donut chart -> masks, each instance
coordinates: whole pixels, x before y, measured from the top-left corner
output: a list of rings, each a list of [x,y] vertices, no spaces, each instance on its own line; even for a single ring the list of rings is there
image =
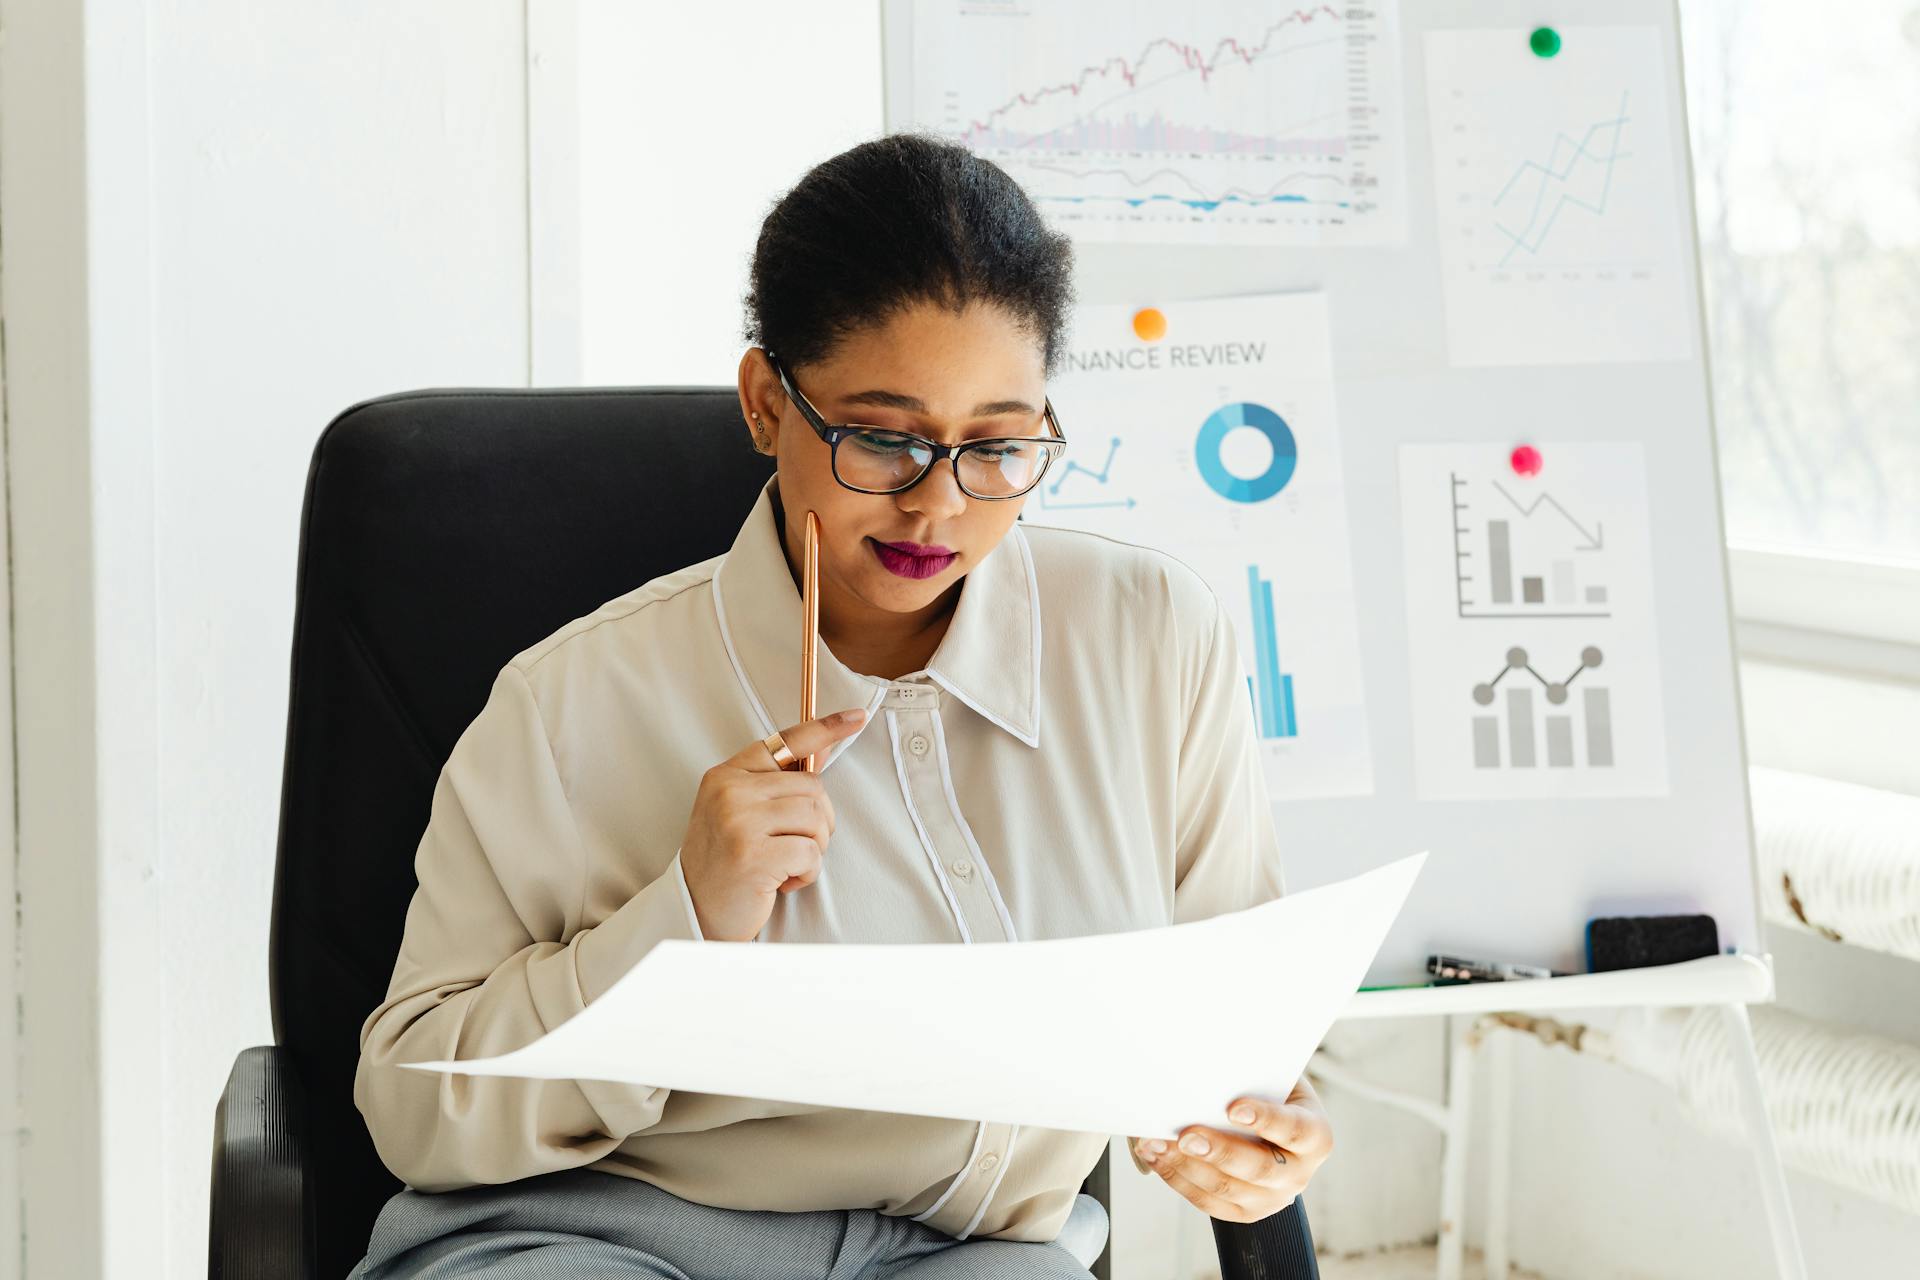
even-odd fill
[[[1196,442],[1196,459],[1202,478],[1215,492],[1234,502],[1257,503],[1278,494],[1294,476],[1299,455],[1294,434],[1281,416],[1263,404],[1235,401],[1216,410],[1203,423]],[[1228,471],[1221,458],[1221,448],[1227,436],[1239,427],[1252,427],[1264,433],[1272,447],[1272,461],[1264,473],[1253,478],[1241,478]]]

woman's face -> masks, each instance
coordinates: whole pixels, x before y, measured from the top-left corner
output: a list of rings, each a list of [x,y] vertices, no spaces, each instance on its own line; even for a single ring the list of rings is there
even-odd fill
[[[754,347],[743,358],[738,382],[750,430],[754,412],[775,453],[788,554],[793,565],[802,563],[807,510],[820,518],[822,596],[900,614],[927,609],[994,549],[1020,513],[1026,499],[974,500],[959,489],[950,460],[942,460],[910,490],[884,495],[857,493],[838,484],[832,472],[831,449],[787,398],[763,351]],[[844,339],[828,360],[787,370],[797,388],[829,423],[852,423],[906,431],[949,444],[989,436],[1050,434],[1041,415],[1046,391],[1041,341],[998,306],[975,304],[960,313],[925,303]],[[944,549],[926,557],[887,550],[884,543]]]

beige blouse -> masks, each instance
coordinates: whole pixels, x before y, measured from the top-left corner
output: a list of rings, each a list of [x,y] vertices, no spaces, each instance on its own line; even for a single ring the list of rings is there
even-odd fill
[[[387,998],[364,1022],[355,1097],[385,1164],[412,1187],[438,1191],[584,1166],[638,1178],[710,1206],[783,1210],[866,1207],[913,1217],[957,1237],[1053,1240],[1108,1135],[834,1108],[606,1083],[474,1077],[403,1070],[396,1063],[491,1056],[526,1044],[580,1011],[662,939],[699,937],[678,854],[700,775],[756,738],[798,722],[800,599],[776,530],[770,479],[727,553],[648,582],[559,629],[508,662],[440,773],[416,860],[417,885]],[[1091,533],[1018,523],[967,576],[947,633],[924,670],[890,681],[853,672],[819,645],[817,713],[865,705],[870,719],[820,762],[838,822],[816,884],[780,897],[758,942],[996,942],[1135,930],[1255,905],[1283,893],[1281,862],[1236,634],[1212,588],[1175,557]],[[970,991],[925,992],[1015,1065],[1021,1047],[997,1044],[995,1009]],[[694,1025],[657,1027],[660,1036],[700,1035]],[[1141,1028],[1114,1028],[1116,1054]]]

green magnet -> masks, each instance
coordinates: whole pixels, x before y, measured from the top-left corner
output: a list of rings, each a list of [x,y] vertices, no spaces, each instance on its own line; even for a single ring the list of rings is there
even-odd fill
[[[1542,58],[1551,58],[1560,51],[1562,44],[1561,38],[1557,31],[1549,27],[1536,28],[1530,35],[1529,44],[1533,53]]]

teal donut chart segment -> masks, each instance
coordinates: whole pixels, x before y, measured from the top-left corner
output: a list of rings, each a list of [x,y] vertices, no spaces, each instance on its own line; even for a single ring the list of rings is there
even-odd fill
[[[1215,492],[1230,500],[1245,503],[1261,502],[1279,493],[1291,479],[1297,467],[1297,445],[1293,433],[1281,416],[1262,404],[1235,401],[1216,410],[1203,423],[1196,442],[1196,459],[1202,477]],[[1272,460],[1266,472],[1245,480],[1230,473],[1221,460],[1221,446],[1230,432],[1239,427],[1252,427],[1264,433],[1272,447]]]

